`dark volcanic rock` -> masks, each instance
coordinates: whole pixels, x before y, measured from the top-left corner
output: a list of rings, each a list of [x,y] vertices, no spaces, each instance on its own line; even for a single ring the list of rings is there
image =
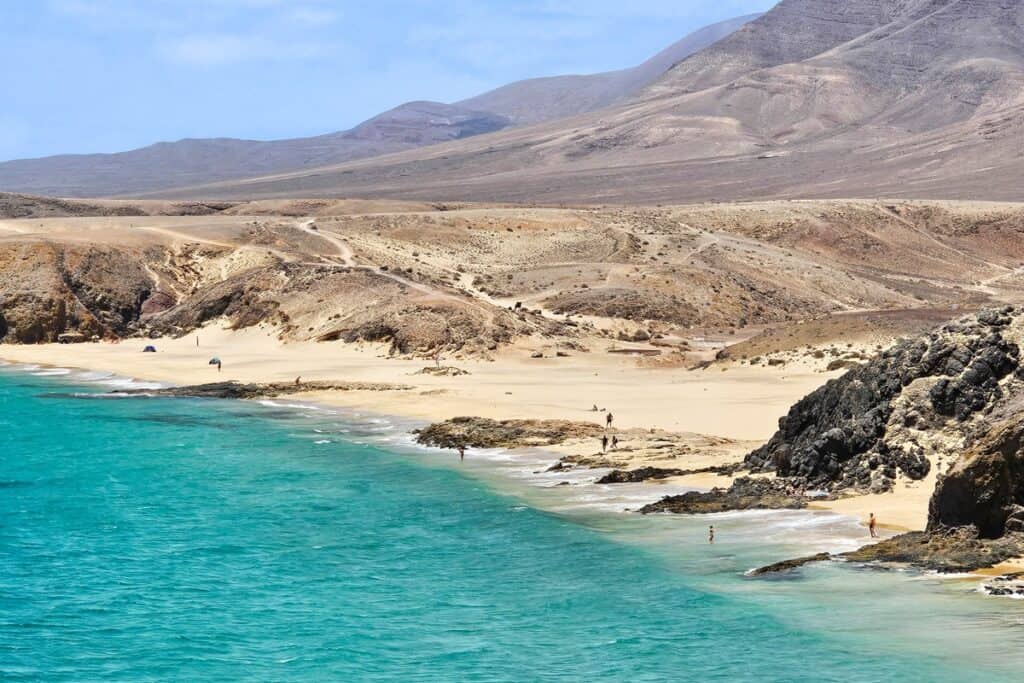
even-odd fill
[[[833,557],[828,553],[819,553],[814,555],[800,558],[782,561],[753,570],[749,572],[749,576],[762,576],[792,571],[808,564],[829,561]]]
[[[778,431],[767,444],[747,455],[746,464],[754,471],[775,471],[782,477],[798,477],[810,485],[831,489],[851,488],[887,491],[898,474],[920,480],[930,471],[930,462],[920,446],[897,441],[890,423],[896,402],[902,398],[913,403],[906,420],[926,428],[951,420],[962,422],[989,408],[1003,396],[1000,381],[1019,368],[1019,348],[1002,335],[1013,321],[1014,308],[1007,307],[951,322],[925,336],[901,342],[863,366],[855,368],[799,401],[780,422]],[[929,389],[920,396],[908,389],[918,382]]]
[[[595,482],[601,484],[636,483],[651,480],[656,480],[679,476],[687,476],[701,474],[718,474],[728,476],[734,474],[742,467],[742,463],[736,463],[725,465],[713,466],[695,469],[683,469],[648,467],[643,467],[631,470],[614,470]]]
[[[894,537],[843,555],[847,559],[852,561],[908,564],[918,568],[948,573],[968,572],[990,567],[1024,554],[1024,534],[1008,534],[999,539],[987,539],[980,537],[977,529],[971,525],[956,528],[925,532],[913,532]]]
[[[598,479],[596,483],[601,484],[635,483],[655,479],[664,479],[685,474],[686,471],[679,469],[648,467],[644,467],[632,470],[615,470]]]
[[[893,537],[835,557],[857,562],[909,565],[918,569],[949,573],[969,572],[991,567],[1024,554],[1024,534],[1010,533],[999,539],[986,539],[980,537],[976,528],[971,525],[928,532],[912,532]],[[779,562],[751,571],[750,576],[759,576],[791,570],[809,563],[831,559],[827,553],[814,556]]]
[[[666,512],[684,514],[703,514],[724,512],[734,510],[767,509],[801,509],[806,507],[807,501],[803,496],[789,491],[789,483],[779,480],[756,479],[745,477],[736,480],[729,489],[717,488],[707,492],[688,492],[681,495],[669,496],[645,506],[639,510],[643,514]]]
[[[1024,532],[1024,420],[1018,419],[997,425],[975,443],[940,481],[930,502],[929,511],[929,530],[968,525],[975,525],[982,538],[999,538],[1006,531]]]
[[[127,395],[136,395],[195,398],[246,399],[262,398],[318,391],[391,391],[411,390],[412,386],[357,382],[338,382],[268,383],[264,384],[244,383],[230,381],[188,386],[172,387],[156,389],[120,390],[112,393]]]
[[[1009,574],[998,576],[983,584],[983,589],[988,595],[1019,598],[1024,597],[1024,574],[1020,573]]]
[[[476,417],[457,417],[416,431],[418,443],[429,446],[454,449],[461,447],[486,448],[512,448],[561,444],[569,439],[586,438],[597,438],[604,433],[603,428],[595,423],[560,420],[506,420],[500,421]]]

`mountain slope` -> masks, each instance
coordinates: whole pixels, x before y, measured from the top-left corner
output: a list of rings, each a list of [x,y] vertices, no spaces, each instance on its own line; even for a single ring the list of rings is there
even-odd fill
[[[315,137],[270,141],[230,139],[189,139],[113,154],[64,155],[0,163],[0,190],[66,197],[90,197],[131,194],[313,168],[392,153],[488,133],[512,126],[550,120],[593,110],[640,91],[677,62],[720,39],[760,15],[751,15],[711,25],[690,35],[635,68],[591,75],[544,78],[517,82],[460,103],[410,102],[375,117],[350,130]]]
[[[572,116],[602,108],[637,92],[655,81],[678,62],[728,36],[762,15],[753,14],[711,25],[685,37],[645,62],[633,68],[589,75],[575,75],[530,79],[514,83],[457,103],[457,105],[496,113],[507,117],[517,125],[523,125]]]
[[[770,197],[906,196],[1016,200],[1024,197],[1019,179],[1024,171],[1024,6],[1016,0],[784,0],[772,11],[723,40],[676,65],[636,97],[596,112],[421,150],[317,171],[196,189],[190,194],[215,197],[303,194],[381,195],[414,198],[555,202],[670,201]]]

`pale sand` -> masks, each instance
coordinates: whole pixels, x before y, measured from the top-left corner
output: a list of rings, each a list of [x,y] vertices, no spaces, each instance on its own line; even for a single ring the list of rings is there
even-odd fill
[[[928,504],[935,487],[937,478],[937,469],[934,465],[927,478],[919,482],[898,481],[892,493],[858,496],[832,501],[827,501],[811,505],[816,509],[826,509],[842,514],[856,517],[866,524],[868,516],[874,512],[880,528],[895,531],[923,530],[927,523]]]
[[[13,362],[84,368],[179,385],[232,380],[247,382],[293,381],[299,375],[305,380],[359,381],[413,385],[413,391],[309,392],[300,395],[305,400],[431,421],[464,415],[494,418],[552,418],[603,422],[605,414],[592,412],[593,405],[612,410],[617,429],[658,429],[724,437],[737,443],[717,451],[717,462],[696,453],[665,463],[649,458],[632,463],[627,454],[616,454],[628,464],[661,465],[689,469],[739,460],[748,449],[769,438],[792,404],[834,376],[805,367],[774,368],[734,366],[695,371],[680,368],[638,369],[635,359],[610,355],[599,349],[565,358],[531,359],[525,346],[504,350],[495,361],[442,361],[473,373],[467,376],[437,377],[412,374],[433,363],[422,360],[390,359],[383,346],[334,343],[280,343],[269,329],[228,330],[210,327],[182,338],[67,345],[0,346],[0,357]],[[826,504],[829,509],[864,520],[873,510],[884,527],[922,529],[933,482],[898,487],[897,493],[853,498]],[[681,481],[699,488],[728,485],[728,477],[698,475]],[[592,455],[597,447],[576,443],[561,452]],[[213,356],[223,359],[223,372],[207,364]],[[147,342],[159,348],[156,354],[141,353]]]

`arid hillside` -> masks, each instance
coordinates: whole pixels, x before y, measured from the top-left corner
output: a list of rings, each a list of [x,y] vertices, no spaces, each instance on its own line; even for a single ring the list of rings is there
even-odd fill
[[[882,342],[992,301],[1020,301],[1024,296],[1024,208],[1018,205],[917,202],[780,202],[644,208],[567,209],[428,205],[357,201],[297,200],[206,206],[208,215],[140,215],[144,209],[155,214],[195,213],[196,204],[142,203],[131,207],[135,215],[117,215],[129,204],[69,202],[59,217],[60,204],[20,197],[20,218],[0,220],[0,337],[15,344],[51,341],[67,331],[102,337],[180,335],[220,319],[237,328],[260,326],[287,340],[388,343],[393,354],[433,357],[439,350],[485,357],[513,343],[531,343],[538,349],[603,349],[637,354],[651,363],[689,364],[731,353],[733,358],[768,356],[841,341]]]

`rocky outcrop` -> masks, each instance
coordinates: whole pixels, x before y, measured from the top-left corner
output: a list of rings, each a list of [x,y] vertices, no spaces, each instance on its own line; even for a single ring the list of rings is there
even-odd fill
[[[982,584],[982,588],[988,595],[1018,599],[1024,598],[1024,573],[1017,572],[996,577]]]
[[[1024,556],[1024,419],[1018,418],[998,422],[977,436],[970,447],[944,476],[940,477],[929,505],[929,522],[926,530],[899,535],[841,556],[852,561],[906,564],[917,568],[945,572],[966,572],[994,566],[1009,559]],[[993,584],[993,594],[1013,594],[1017,585]],[[771,573],[784,563],[761,569],[757,573]]]
[[[155,335],[177,335],[197,328],[210,321],[223,317],[227,319],[233,328],[239,329],[265,322],[280,324],[288,320],[280,311],[280,304],[273,296],[279,286],[280,272],[275,266],[249,269],[203,288],[177,305],[148,320],[150,329]]]
[[[405,391],[415,388],[407,385],[359,382],[328,382],[240,383],[232,382],[218,382],[196,385],[154,389],[122,390],[111,392],[120,395],[136,395],[189,398],[247,399],[266,398],[320,391]]]
[[[643,514],[661,513],[694,514],[717,513],[736,510],[775,509],[803,509],[808,505],[805,497],[793,491],[785,481],[744,477],[738,479],[728,488],[715,488],[707,492],[692,491],[681,495],[668,496],[641,508],[639,512]]]
[[[595,483],[600,484],[637,483],[652,480],[666,479],[671,477],[682,476],[688,473],[686,470],[669,468],[649,467],[642,467],[637,469],[627,470],[620,470],[616,469],[600,478]]]
[[[921,569],[950,573],[967,572],[994,566],[1007,560],[1024,555],[1024,534],[1009,534],[997,539],[988,539],[981,537],[973,525],[959,527],[926,532],[913,532],[897,536],[843,555],[847,559],[853,561],[905,564]]]
[[[927,335],[901,342],[860,368],[855,368],[801,400],[780,421],[779,430],[767,444],[748,455],[745,462],[753,471],[774,472],[783,477],[797,478],[809,485],[830,490],[853,489],[879,492],[889,490],[897,476],[920,480],[930,472],[930,456],[941,450],[946,456],[962,446],[971,431],[973,418],[994,408],[1007,394],[1005,384],[1019,374],[1020,350],[1013,340],[1019,333],[1020,313],[1009,306],[951,322]]]
[[[810,556],[782,561],[761,567],[748,572],[747,576],[757,577],[792,572],[808,564],[823,562],[833,559],[832,555],[828,553],[820,553]]]
[[[663,468],[649,466],[626,470],[616,469],[598,479],[596,483],[601,484],[636,483],[647,481],[667,479],[672,477],[689,476],[701,474],[717,474],[725,476],[734,474],[740,466],[740,463],[692,469]]]
[[[506,420],[500,421],[476,417],[457,417],[416,431],[416,441],[423,445],[442,448],[510,448],[548,446],[560,444],[572,439],[599,438],[604,432],[602,427],[595,423],[560,420]]]
[[[975,527],[970,525],[927,532],[912,532],[896,536],[856,550],[836,555],[823,553],[807,557],[782,561],[753,570],[748,574],[752,576],[762,576],[791,571],[807,564],[835,559],[856,562],[901,565],[923,570],[945,573],[964,573],[992,567],[1011,559],[1024,556],[1024,534],[1012,533],[997,539],[983,539]]]
[[[976,441],[971,447],[939,482],[930,503],[928,529],[932,531],[968,525],[976,527],[980,537],[990,539],[999,538],[1007,532],[1024,532],[1024,420],[1018,419],[998,424]]]
[[[94,247],[57,245],[40,240],[0,244],[0,341],[11,343],[32,343],[55,342],[62,333],[77,332],[86,336],[117,337],[131,334],[138,330],[138,322],[143,303],[149,296],[152,284],[133,253],[117,249],[101,250]]]

